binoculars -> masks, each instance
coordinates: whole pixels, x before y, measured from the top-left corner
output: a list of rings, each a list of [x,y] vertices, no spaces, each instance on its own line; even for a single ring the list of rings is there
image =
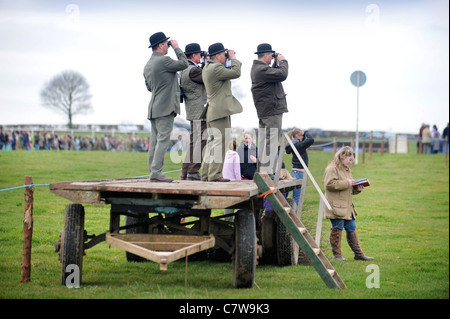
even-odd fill
[[[228,60],[229,58],[229,54],[227,49],[225,52],[225,56]],[[235,50],[234,53],[236,54]]]

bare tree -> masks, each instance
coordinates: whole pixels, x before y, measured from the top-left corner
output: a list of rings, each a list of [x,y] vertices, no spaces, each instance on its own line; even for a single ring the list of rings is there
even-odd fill
[[[92,106],[90,102],[91,96],[89,93],[89,86],[85,78],[78,72],[67,70],[57,75],[49,82],[45,86],[41,93],[41,98],[44,106],[55,109],[55,110],[59,111],[68,117],[68,124],[71,129],[72,127],[72,120],[74,116],[82,113],[86,113],[92,110]]]

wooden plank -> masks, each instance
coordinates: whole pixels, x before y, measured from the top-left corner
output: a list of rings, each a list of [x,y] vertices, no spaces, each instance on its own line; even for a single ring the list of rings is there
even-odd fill
[[[252,197],[259,194],[257,185],[252,180],[240,181],[232,181],[225,183],[190,181],[182,181],[176,180],[171,183],[152,183],[145,179],[115,179],[117,180],[93,181],[81,181],[65,182],[50,184],[50,189],[53,193],[59,190],[81,191],[110,192],[152,193],[163,194],[177,194],[200,195],[223,196],[245,196]],[[279,182],[279,189],[285,188],[294,187],[301,185],[301,180],[284,180]]]
[[[172,202],[190,209],[219,209],[234,206],[257,197],[260,193],[256,184],[252,181],[232,181],[225,183],[190,181],[174,181],[170,183],[152,183],[145,179],[116,179],[101,181],[79,181],[50,184],[50,191],[76,203],[105,204],[126,204],[138,206],[151,206],[156,203],[158,207],[171,207]],[[283,180],[278,182],[278,189],[283,192],[297,188],[302,185],[302,180]],[[183,198],[184,194],[190,197]]]
[[[215,238],[213,235],[207,236],[194,236],[172,235],[137,234],[114,234],[106,233],[106,242],[111,245],[147,259],[160,264],[160,270],[167,270],[167,264],[177,260],[204,250],[214,247],[215,243]],[[155,251],[161,248],[166,251]]]

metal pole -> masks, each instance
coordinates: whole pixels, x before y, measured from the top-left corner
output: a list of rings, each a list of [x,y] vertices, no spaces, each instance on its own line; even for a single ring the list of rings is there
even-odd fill
[[[360,77],[360,73],[361,72],[357,71],[357,81],[356,79],[357,85],[357,103],[356,122],[356,140],[355,159],[355,164],[358,164],[359,152],[359,108],[359,95]]]

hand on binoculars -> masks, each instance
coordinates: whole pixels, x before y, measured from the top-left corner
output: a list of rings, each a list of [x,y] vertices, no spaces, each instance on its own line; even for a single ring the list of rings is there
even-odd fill
[[[179,46],[177,40],[175,40],[171,39],[170,42],[170,46],[174,49],[179,48]]]

